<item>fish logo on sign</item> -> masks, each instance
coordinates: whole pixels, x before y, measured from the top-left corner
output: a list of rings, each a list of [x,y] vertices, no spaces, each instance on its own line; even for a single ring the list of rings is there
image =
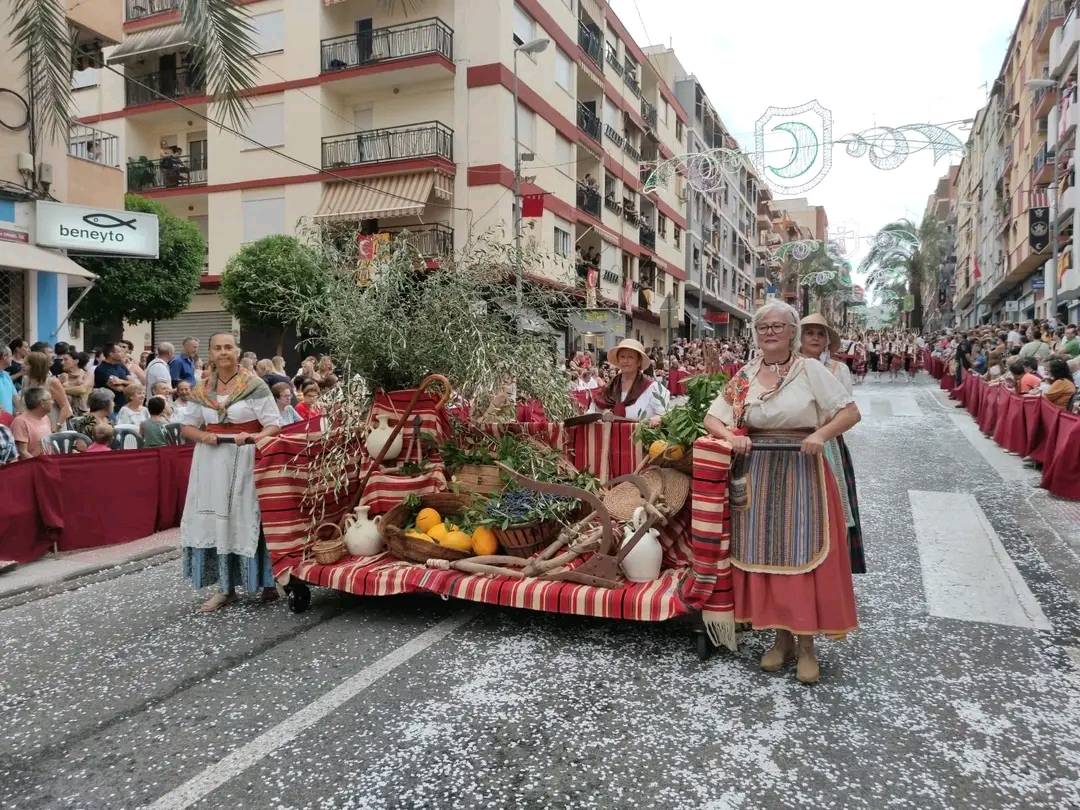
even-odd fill
[[[101,213],[94,213],[82,217],[83,221],[96,227],[109,229],[125,226],[136,231],[136,218],[125,220],[111,214]]]
[[[792,195],[804,192],[819,184],[832,167],[832,113],[815,99],[796,107],[768,107],[755,124],[755,149],[751,159],[762,178],[777,194]],[[774,135],[766,149],[766,135]],[[785,141],[780,141],[775,134],[782,134]]]

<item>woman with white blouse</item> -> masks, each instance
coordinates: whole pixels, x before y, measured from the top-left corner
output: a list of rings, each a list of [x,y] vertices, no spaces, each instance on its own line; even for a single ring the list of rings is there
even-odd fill
[[[619,371],[610,383],[593,391],[589,413],[611,413],[615,416],[634,420],[657,419],[668,410],[669,398],[666,389],[656,380],[643,374],[653,363],[639,340],[625,339],[607,353],[608,361]]]
[[[761,658],[761,669],[775,672],[796,658],[798,681],[815,684],[821,675],[813,643],[817,633],[841,637],[858,627],[842,502],[837,483],[824,458],[826,444],[856,424],[860,418],[858,408],[844,386],[818,361],[798,356],[800,331],[798,311],[784,302],[771,301],[754,313],[753,332],[759,354],[735,376],[710,408],[704,424],[709,433],[730,444],[734,453],[745,456],[748,500],[733,504],[731,515],[731,558],[736,622],[748,623],[755,629],[776,629],[776,643]],[[762,451],[763,445],[798,445],[802,452]]]

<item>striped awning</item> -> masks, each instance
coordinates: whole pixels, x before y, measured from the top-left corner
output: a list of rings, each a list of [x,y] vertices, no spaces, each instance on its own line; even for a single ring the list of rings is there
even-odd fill
[[[420,215],[426,206],[435,182],[435,173],[429,172],[370,178],[361,178],[354,181],[332,183],[327,185],[319,207],[313,218],[317,221],[332,221],[391,218]]]
[[[443,200],[448,201],[452,199],[453,191],[453,178],[440,172],[436,172],[434,178],[434,190],[437,197]]]
[[[124,61],[136,56],[146,56],[182,47],[188,44],[189,38],[182,25],[176,24],[125,34],[123,41],[110,52],[106,60],[109,65]]]

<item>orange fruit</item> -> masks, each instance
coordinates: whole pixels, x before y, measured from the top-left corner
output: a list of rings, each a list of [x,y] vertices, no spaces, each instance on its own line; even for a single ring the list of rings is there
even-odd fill
[[[442,543],[450,532],[446,525],[440,522],[429,528],[427,533],[431,539],[438,543]]]
[[[445,539],[440,542],[441,546],[464,552],[472,552],[472,538],[467,534],[461,531],[452,531],[447,534]]]
[[[418,514],[416,520],[416,526],[419,531],[427,533],[434,525],[442,523],[442,519],[437,510],[430,508],[422,508]]]
[[[665,460],[672,461],[679,461],[683,459],[685,455],[685,449],[680,445],[671,445],[664,451],[663,456]]]
[[[432,538],[428,535],[422,532],[411,530],[405,532],[406,536],[415,539],[422,540],[426,542],[434,542]]]
[[[665,453],[669,446],[668,443],[663,440],[658,439],[653,442],[652,443],[649,448],[649,457],[654,460],[658,458]]]
[[[497,554],[499,546],[494,532],[488,526],[480,526],[475,529],[472,536],[472,545],[474,553],[478,555],[492,555]]]

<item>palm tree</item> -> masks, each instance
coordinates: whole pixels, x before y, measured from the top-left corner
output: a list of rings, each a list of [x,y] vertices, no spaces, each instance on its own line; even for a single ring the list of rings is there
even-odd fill
[[[22,65],[31,104],[31,115],[37,130],[51,132],[54,137],[66,141],[71,117],[71,77],[73,69],[74,33],[67,23],[65,0],[21,0],[13,3],[9,19],[9,29],[14,49]],[[181,20],[193,53],[194,63],[200,65],[207,80],[207,92],[221,107],[226,122],[235,128],[246,122],[248,107],[244,94],[256,85],[254,30],[245,11],[231,0],[178,0]]]
[[[892,222],[880,229],[869,252],[860,264],[859,270],[867,275],[867,286],[880,292],[898,285],[910,295],[914,304],[908,326],[919,331],[922,327],[922,288],[924,279],[937,270],[941,262],[946,236],[945,225],[935,218],[926,216],[918,228],[908,218]]]

